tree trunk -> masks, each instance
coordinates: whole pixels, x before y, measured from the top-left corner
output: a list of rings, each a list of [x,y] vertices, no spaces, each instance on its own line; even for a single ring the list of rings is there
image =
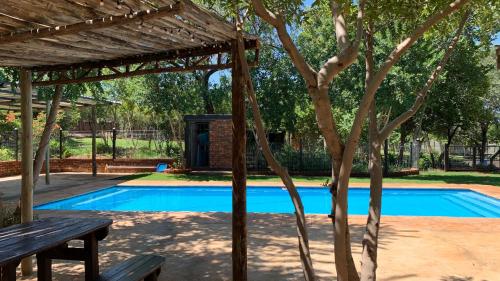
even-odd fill
[[[60,102],[62,97],[63,87],[60,85],[56,85],[54,95],[52,99],[52,106],[50,110],[49,114],[46,119],[46,123],[40,140],[38,148],[36,153],[34,162],[33,183],[33,189],[35,189],[42,167],[44,160],[49,161],[51,159],[45,159],[46,151],[49,144],[51,134],[53,130],[55,124]]]
[[[480,157],[480,164],[481,166],[484,164],[487,146],[488,139],[486,138],[488,137],[487,134],[489,125],[490,124],[486,122],[481,124],[481,138]]]
[[[404,158],[404,148],[406,141],[407,133],[406,135],[406,130],[401,129],[399,148],[398,160],[398,164],[401,166],[403,162]]]
[[[369,210],[365,232],[363,238],[363,242],[361,274],[361,281],[372,281],[376,280],[377,259],[378,240],[381,212],[382,186],[383,175],[382,166],[381,145],[383,140],[381,140],[379,135],[375,107],[374,103],[372,104],[370,115],[369,129],[370,155],[369,169],[370,177],[370,193]]]
[[[436,168],[436,162],[433,150],[431,146],[430,140],[428,134],[426,134],[425,138],[428,151],[429,154],[431,159],[431,166],[432,168]]]
[[[310,252],[306,220],[303,205],[299,194],[287,170],[279,164],[277,160],[274,158],[267,139],[262,119],[250,75],[243,47],[243,40],[240,32],[238,35],[238,45],[240,57],[240,61],[242,65],[242,71],[247,84],[246,91],[251,105],[256,131],[257,140],[262,149],[263,155],[273,171],[280,177],[288,192],[294,206],[297,225],[297,231],[300,255],[305,281],[312,281],[316,279]]]
[[[202,76],[198,79],[201,80],[202,86],[201,92],[203,101],[204,101],[205,111],[206,114],[214,114],[215,112],[213,104],[210,98],[209,81],[210,77],[218,70],[211,70],[207,71],[204,71]]]

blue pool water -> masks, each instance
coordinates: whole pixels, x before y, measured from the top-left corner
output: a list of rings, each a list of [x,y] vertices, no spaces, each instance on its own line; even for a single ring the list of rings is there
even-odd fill
[[[201,186],[179,187],[160,187],[113,186],[109,188],[37,206],[36,210],[84,210],[107,211],[160,211],[231,212],[231,187],[205,187]],[[500,218],[500,200],[470,190],[450,189],[391,189],[383,189],[382,213],[386,215],[415,216],[479,217]],[[293,213],[293,207],[287,192],[279,187],[247,187],[247,204],[248,212],[265,213]],[[305,212],[311,214],[328,214],[330,210],[330,194],[326,188],[298,188],[304,204]],[[365,188],[350,188],[348,206],[350,214],[367,215],[369,190]]]

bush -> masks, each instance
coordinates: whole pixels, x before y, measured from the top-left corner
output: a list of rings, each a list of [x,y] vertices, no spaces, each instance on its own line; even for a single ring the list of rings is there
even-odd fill
[[[432,168],[432,163],[430,154],[427,154],[421,153],[418,161],[418,165],[420,170],[427,170],[431,168]]]
[[[0,148],[0,161],[3,161],[14,160],[15,158],[11,150],[10,150],[6,148]]]
[[[0,228],[5,227],[12,225],[21,223],[21,219],[20,212],[16,212],[16,208],[10,208],[4,207],[0,205]]]

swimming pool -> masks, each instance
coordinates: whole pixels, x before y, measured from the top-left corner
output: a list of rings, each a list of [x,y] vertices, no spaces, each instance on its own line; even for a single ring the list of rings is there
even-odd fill
[[[186,186],[178,187],[154,186],[145,187],[131,186],[114,186],[105,189],[37,206],[35,210],[82,210],[105,211],[160,211],[177,212],[182,211],[205,212],[231,212],[232,206],[231,187]],[[500,200],[470,190],[458,189],[403,189],[392,188],[383,190],[382,213],[386,215],[409,216],[483,217],[500,218]],[[263,213],[293,213],[293,207],[287,192],[279,187],[247,187],[247,206],[248,212]],[[327,188],[297,188],[304,203],[305,212],[311,214],[328,214],[330,210],[330,195]],[[350,214],[361,215],[367,215],[369,193],[369,188],[350,188],[348,206]]]

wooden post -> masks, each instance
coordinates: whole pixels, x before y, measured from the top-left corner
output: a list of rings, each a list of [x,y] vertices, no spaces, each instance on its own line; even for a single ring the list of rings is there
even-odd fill
[[[232,44],[232,118],[233,125],[232,140],[232,239],[232,257],[233,281],[247,281],[247,224],[246,201],[246,127],[244,87],[243,75],[238,53],[237,42],[233,39]]]
[[[45,154],[45,182],[48,186],[50,183],[50,137],[49,135],[49,139]],[[48,119],[48,117],[50,113],[51,104],[50,100],[47,100],[46,103],[46,115]]]
[[[91,112],[92,118],[92,124],[91,128],[92,132],[92,175],[95,177],[97,174],[97,169],[96,150],[96,122],[96,110],[95,106],[92,106],[91,110],[93,111]]]
[[[33,117],[32,106],[32,74],[30,70],[21,69],[20,74],[21,104],[21,119],[22,135],[21,144],[22,148],[21,155],[21,173],[22,177],[21,188],[21,222],[23,223],[33,221],[33,161],[32,130],[32,121]],[[21,264],[22,274],[24,276],[32,275],[32,258],[29,257],[22,260]]]

